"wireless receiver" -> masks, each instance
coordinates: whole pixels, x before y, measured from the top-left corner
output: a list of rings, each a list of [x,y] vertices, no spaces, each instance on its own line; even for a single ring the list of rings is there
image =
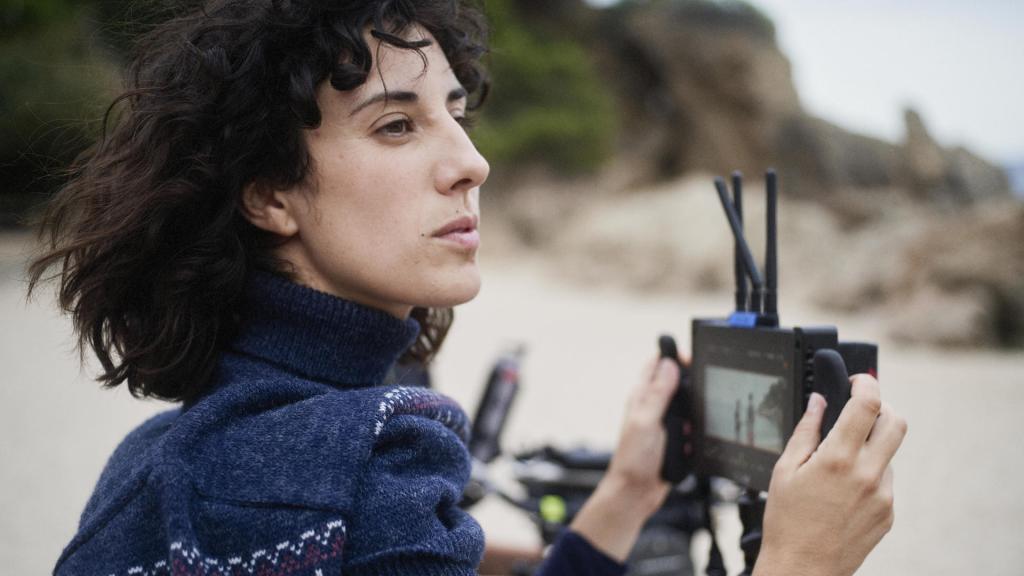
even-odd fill
[[[689,370],[681,369],[681,383],[663,419],[668,437],[661,472],[664,479],[676,484],[690,474],[725,477],[751,489],[766,491],[776,462],[807,405],[811,393],[817,391],[828,400],[822,427],[822,439],[827,435],[850,396],[848,372],[877,374],[877,345],[869,343],[840,342],[835,326],[799,327],[779,326],[777,289],[778,277],[776,215],[778,186],[775,171],[766,172],[767,231],[764,281],[755,263],[742,231],[742,174],[733,173],[733,197],[730,201],[726,180],[716,177],[715,186],[735,240],[736,310],[726,318],[697,319],[692,322],[693,359]],[[660,355],[678,360],[675,343],[669,336],[659,338]]]

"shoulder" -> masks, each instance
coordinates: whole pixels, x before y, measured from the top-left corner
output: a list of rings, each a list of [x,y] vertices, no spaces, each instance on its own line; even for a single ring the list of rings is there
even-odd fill
[[[425,388],[399,386],[386,389],[380,394],[374,424],[374,435],[379,436],[391,421],[402,416],[411,416],[436,422],[447,428],[464,442],[468,440],[469,432],[469,420],[462,408],[453,400],[448,397]]]
[[[120,443],[108,460],[89,500],[82,514],[82,523],[99,512],[101,508],[109,507],[115,495],[131,492],[144,481],[154,460],[159,452],[162,439],[180,415],[180,410],[174,409],[162,412],[150,418],[130,432]]]
[[[177,450],[188,462],[190,473],[200,494],[264,504],[282,504],[343,511],[351,508],[356,482],[368,462],[379,454],[378,444],[392,429],[414,427],[433,431],[422,435],[424,439],[447,438],[459,443],[464,442],[469,430],[468,418],[453,400],[426,389],[395,387],[376,387],[339,389],[316,383],[296,381],[251,384],[237,399],[221,402],[217,408],[201,407],[205,412],[185,415],[200,422],[194,434],[185,434]]]
[[[356,482],[344,566],[353,574],[403,572],[426,573],[443,570],[447,574],[474,574],[483,552],[483,532],[474,519],[458,506],[470,471],[470,459],[465,443],[468,432],[468,419],[454,401],[428,390],[413,388],[395,388],[382,395],[375,420],[373,449]]]
[[[470,474],[470,459],[466,447],[469,431],[469,420],[461,409],[453,400],[429,390],[414,388],[395,388],[381,395],[373,423],[373,447],[364,469],[363,491],[372,490],[389,483],[399,490],[403,482],[422,485],[427,479],[442,484],[448,498],[461,498],[462,489]]]
[[[215,565],[234,559],[253,569],[269,558],[310,561],[306,551],[313,549],[333,572],[343,557],[364,568],[393,560],[408,568],[419,562],[440,562],[438,551],[445,551],[444,564],[456,563],[471,574],[482,548],[482,533],[476,523],[457,507],[469,468],[464,443],[469,421],[455,402],[430,390],[390,387],[340,390],[308,383],[276,381],[277,391],[263,394],[251,389],[230,402],[222,398],[181,412],[173,411],[157,416],[129,434],[111,460],[111,474],[139,467],[140,449],[152,452],[135,486],[120,485],[122,495],[116,516],[105,513],[91,529],[81,532],[62,557],[59,573],[74,573],[81,566],[125,566],[128,558],[150,567],[180,560]],[[407,554],[425,557],[413,564],[406,565]],[[174,528],[173,532],[153,531],[155,524]]]

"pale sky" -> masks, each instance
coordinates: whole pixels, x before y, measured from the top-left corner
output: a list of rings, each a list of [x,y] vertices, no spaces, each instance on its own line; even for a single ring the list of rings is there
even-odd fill
[[[964,145],[988,159],[1002,163],[1024,162],[1024,7],[1023,0],[749,0],[771,17],[777,27],[779,45],[792,62],[795,84],[807,111],[852,130],[894,141],[903,138],[903,107],[909,104],[918,110],[941,145]],[[590,0],[594,5],[609,4],[612,0]]]

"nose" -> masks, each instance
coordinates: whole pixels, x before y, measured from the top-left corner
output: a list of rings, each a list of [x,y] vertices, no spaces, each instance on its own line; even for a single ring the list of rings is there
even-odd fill
[[[486,180],[489,174],[490,167],[487,161],[478,151],[463,127],[452,119],[446,130],[451,134],[449,138],[445,138],[440,150],[441,158],[436,167],[435,180],[435,185],[438,191],[443,194],[466,193],[481,186]]]

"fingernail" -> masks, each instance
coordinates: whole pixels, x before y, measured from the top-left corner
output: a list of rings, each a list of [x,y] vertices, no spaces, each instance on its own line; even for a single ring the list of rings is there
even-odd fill
[[[824,398],[820,393],[813,392],[808,402],[807,413],[816,414],[824,409],[826,402]]]

